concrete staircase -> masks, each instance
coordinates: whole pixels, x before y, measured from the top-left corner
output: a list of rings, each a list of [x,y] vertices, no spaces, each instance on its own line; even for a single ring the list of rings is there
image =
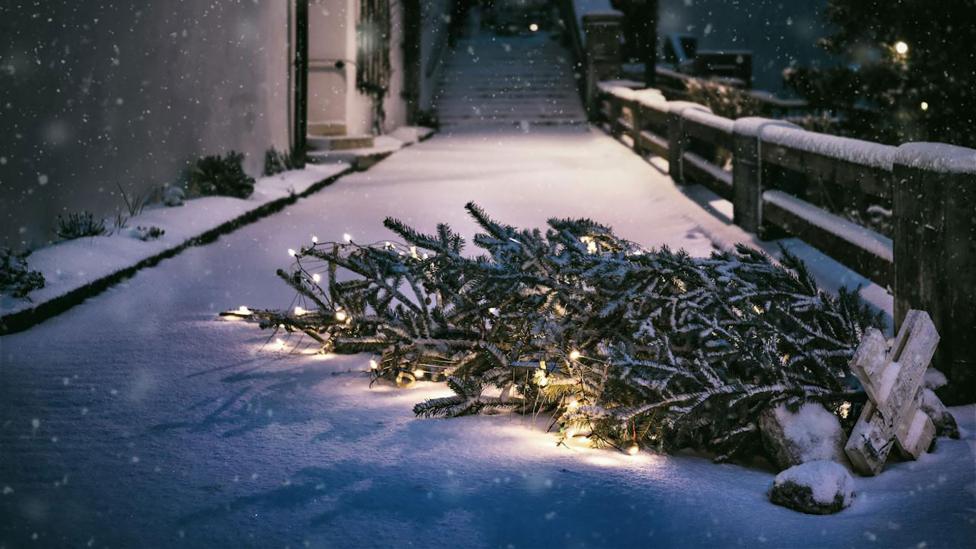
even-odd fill
[[[309,124],[307,142],[309,149],[313,151],[341,151],[372,148],[374,144],[374,137],[370,135],[347,135],[347,129],[345,124],[340,122],[316,122]]]
[[[533,126],[579,126],[587,124],[587,120],[577,89],[575,71],[570,55],[551,34],[542,32],[520,36],[497,36],[486,30],[474,30],[465,38],[460,39],[444,67],[442,81],[435,99],[435,106],[443,129],[486,126],[502,126],[526,128]]]

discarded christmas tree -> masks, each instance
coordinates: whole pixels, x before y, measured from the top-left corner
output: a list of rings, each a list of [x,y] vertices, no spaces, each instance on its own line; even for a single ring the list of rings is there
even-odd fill
[[[236,314],[260,321],[265,327],[305,333],[322,344],[323,350],[343,353],[376,352],[371,375],[407,386],[419,378],[445,379],[456,395],[418,403],[414,410],[421,416],[451,416],[502,411],[549,412],[564,437],[580,436],[627,451],[646,446],[666,451],[688,446],[712,452],[721,460],[758,452],[757,415],[770,405],[820,401],[832,410],[859,396],[860,388],[846,366],[865,328],[880,322],[849,292],[834,297],[819,290],[800,261],[786,253],[780,265],[746,247],[698,259],[666,249],[648,251],[615,236],[609,228],[588,220],[551,220],[547,231],[515,229],[492,220],[474,204],[467,209],[485,231],[473,240],[487,254],[476,257],[463,256],[463,239],[444,224],[432,235],[421,234],[391,218],[385,225],[405,240],[403,244],[316,243],[294,252],[295,270],[277,273],[296,289],[303,303],[293,311],[243,311]]]

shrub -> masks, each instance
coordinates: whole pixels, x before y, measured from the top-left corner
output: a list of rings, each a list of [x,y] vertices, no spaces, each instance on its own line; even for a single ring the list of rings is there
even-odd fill
[[[95,219],[91,212],[86,211],[78,213],[69,213],[66,217],[59,215],[58,220],[57,236],[64,240],[69,240],[86,237],[97,236],[101,236],[106,234],[105,222],[99,219]]]
[[[31,291],[45,287],[45,280],[41,272],[29,270],[26,260],[27,253],[17,253],[8,248],[0,247],[0,293],[18,298],[26,298]]]
[[[193,194],[208,196],[219,195],[246,198],[252,194],[255,180],[244,172],[242,165],[244,154],[235,151],[231,151],[222,157],[217,155],[206,156],[195,161],[189,172],[189,189]]]
[[[156,240],[165,234],[165,230],[157,226],[151,226],[147,227],[141,226],[137,226],[133,233],[135,237],[143,241]]]
[[[761,103],[745,90],[720,83],[704,81],[697,79],[690,79],[686,81],[687,100],[696,103],[709,107],[714,114],[724,117],[734,119],[750,116],[761,116]]]
[[[281,152],[274,148],[269,148],[265,154],[264,170],[263,175],[268,176],[275,175],[290,170],[302,168],[302,163],[300,162],[299,153],[295,150],[288,152]]]

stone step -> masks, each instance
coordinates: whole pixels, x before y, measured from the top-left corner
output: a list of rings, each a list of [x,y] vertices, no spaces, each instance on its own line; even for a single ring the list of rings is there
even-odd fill
[[[347,132],[347,128],[344,122],[338,121],[319,121],[315,122],[309,122],[308,127],[308,134],[310,135],[326,137],[337,136],[344,136]]]
[[[328,151],[337,151],[355,149],[365,149],[373,147],[374,143],[374,137],[370,135],[356,135],[352,136],[342,135],[333,135],[329,136],[319,135],[308,135],[308,147],[313,150]]]

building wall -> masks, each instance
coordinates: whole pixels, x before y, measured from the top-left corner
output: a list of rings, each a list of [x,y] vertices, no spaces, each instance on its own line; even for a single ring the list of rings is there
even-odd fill
[[[309,10],[309,122],[333,122],[345,120],[347,109],[346,98],[348,91],[347,83],[355,76],[355,67],[350,64],[341,69],[334,68],[338,60],[355,61],[355,27],[357,12],[357,0],[311,0]]]
[[[246,166],[251,173],[259,172],[266,147],[288,147],[290,98],[289,83],[289,1],[141,2],[110,0],[87,2],[13,0],[0,4],[0,228],[0,245],[34,247],[52,238],[57,213],[87,209],[106,218],[122,205],[116,184],[135,194],[165,183],[176,183],[190,160],[200,155],[222,153],[235,148],[248,154]]]

